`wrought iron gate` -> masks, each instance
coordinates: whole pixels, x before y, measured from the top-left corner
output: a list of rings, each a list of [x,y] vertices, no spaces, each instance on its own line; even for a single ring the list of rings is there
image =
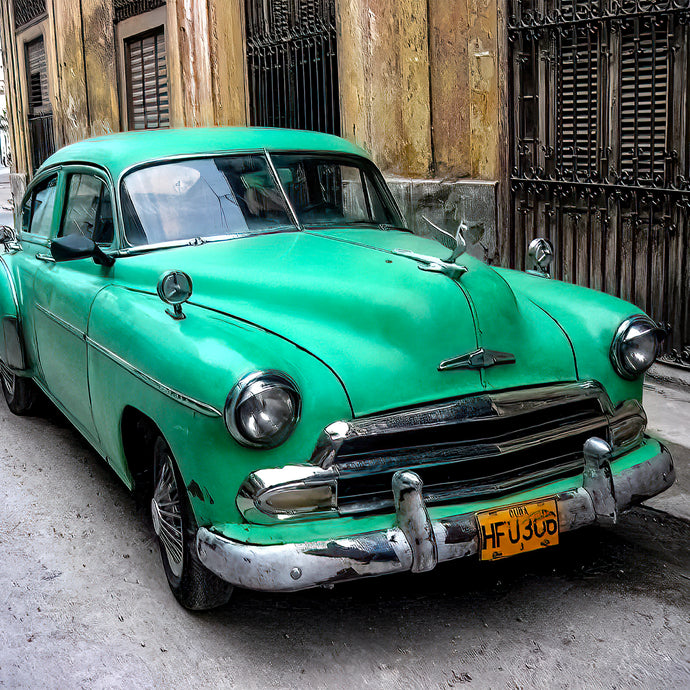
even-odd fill
[[[526,243],[534,236],[545,236],[553,241],[558,259],[554,273],[559,278],[612,293],[635,303],[658,320],[670,322],[673,328],[664,358],[690,367],[690,0],[511,0],[509,21],[511,112],[511,159],[512,221],[506,241],[511,266],[524,267]]]
[[[250,118],[253,125],[284,127],[315,130],[339,135],[340,124],[335,15],[335,0],[246,0],[246,46],[250,103]]]

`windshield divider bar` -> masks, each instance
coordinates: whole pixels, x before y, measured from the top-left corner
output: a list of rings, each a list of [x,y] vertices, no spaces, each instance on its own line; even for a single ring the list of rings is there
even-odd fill
[[[294,208],[282,183],[274,163],[268,150],[264,148],[263,151],[268,163],[270,170],[278,189],[279,189],[283,196],[293,222],[300,231],[304,230],[298,218]]]

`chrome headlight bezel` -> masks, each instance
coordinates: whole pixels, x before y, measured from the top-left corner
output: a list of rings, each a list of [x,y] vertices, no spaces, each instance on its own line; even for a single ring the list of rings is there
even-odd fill
[[[650,318],[642,313],[628,318],[620,324],[613,338],[610,349],[610,358],[616,372],[622,377],[629,380],[633,380],[643,375],[651,366],[658,356],[660,344],[667,333]],[[626,359],[623,349],[628,342],[627,337],[633,327],[647,327],[657,342],[654,357],[643,367],[638,369],[631,368]]]
[[[300,418],[301,412],[301,395],[296,383],[285,373],[274,370],[266,370],[252,373],[239,380],[228,394],[224,408],[224,418],[227,429],[236,441],[245,447],[268,449],[277,447],[286,441],[292,433]],[[257,395],[272,388],[279,388],[288,393],[293,402],[293,413],[291,419],[274,435],[261,441],[251,436],[243,426],[239,413],[239,409],[249,396]]]

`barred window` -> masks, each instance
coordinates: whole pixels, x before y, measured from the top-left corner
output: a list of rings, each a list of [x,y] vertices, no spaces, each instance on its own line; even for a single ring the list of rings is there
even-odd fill
[[[167,0],[113,0],[114,10],[114,21],[117,23],[124,20],[152,10],[165,5]]]
[[[125,40],[125,66],[127,91],[128,129],[135,130],[165,128],[169,126],[169,104],[164,29],[163,26]]]
[[[45,0],[14,0],[14,12],[15,28],[19,28],[29,23],[35,19],[46,13],[46,4]]]

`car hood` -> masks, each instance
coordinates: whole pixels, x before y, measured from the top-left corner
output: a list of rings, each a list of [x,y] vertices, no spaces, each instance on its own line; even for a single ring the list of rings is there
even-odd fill
[[[395,253],[396,248],[440,258],[451,252],[434,241],[403,232],[366,229],[349,229],[271,234],[149,253],[126,259],[132,269],[145,270],[154,281],[164,270],[181,269],[192,277],[194,292],[189,302],[246,321],[284,337],[323,361],[339,378],[348,394],[355,416],[479,391],[485,388],[506,388],[576,379],[573,351],[563,331],[547,313],[513,291],[498,273],[469,255],[461,256],[457,263],[469,269],[457,282],[442,274],[419,270],[423,263]],[[464,368],[439,372],[440,361],[475,351],[479,347],[512,353],[516,363],[479,370]]]

